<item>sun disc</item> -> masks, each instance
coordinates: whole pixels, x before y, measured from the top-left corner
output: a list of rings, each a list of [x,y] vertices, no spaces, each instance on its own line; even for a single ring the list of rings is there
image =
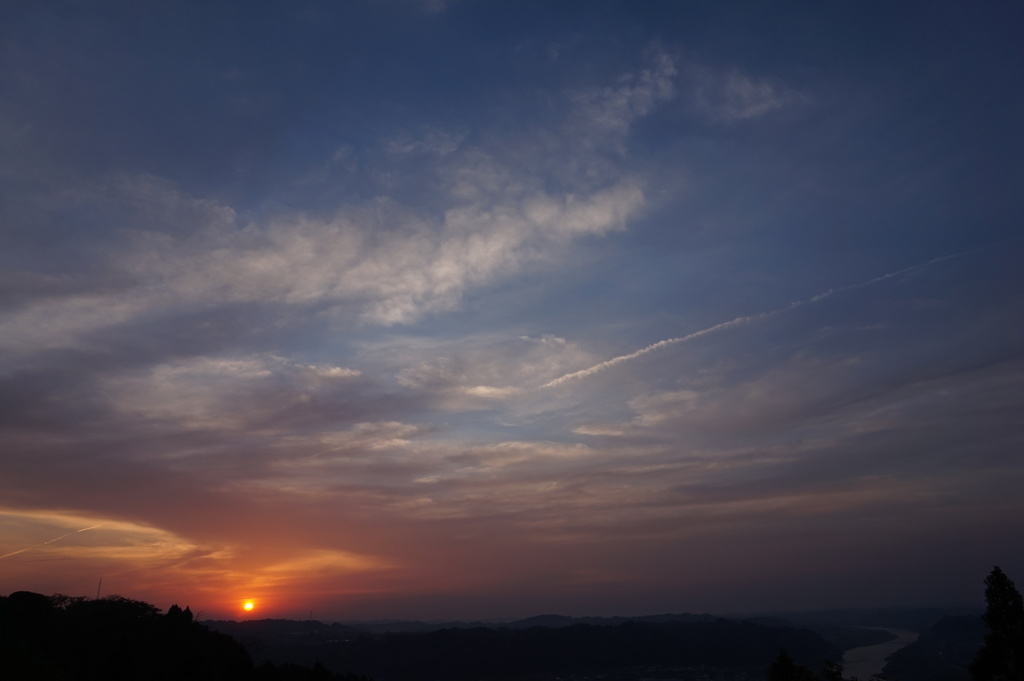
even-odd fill
[[[254,604],[250,601],[248,601],[244,603],[243,607],[246,611],[250,611],[254,609]]]

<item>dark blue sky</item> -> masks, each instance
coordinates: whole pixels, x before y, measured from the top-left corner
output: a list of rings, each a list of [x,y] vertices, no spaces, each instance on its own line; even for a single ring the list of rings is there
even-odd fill
[[[1020,543],[1024,369],[1023,183],[1024,53],[1017,35],[1024,13],[1015,3],[508,2],[397,0],[289,3],[12,2],[0,10],[0,588],[89,594],[100,574],[112,590],[156,602],[187,601],[211,615],[230,615],[248,597],[266,614],[294,617],[312,608],[328,617],[471,617],[743,610],[973,601],[991,565],[1024,572]]]

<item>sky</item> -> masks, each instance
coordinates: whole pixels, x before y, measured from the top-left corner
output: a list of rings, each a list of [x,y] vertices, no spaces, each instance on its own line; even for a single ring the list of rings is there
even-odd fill
[[[11,0],[0,9],[0,593],[117,594],[219,618],[436,619],[711,612],[978,603],[992,565],[1024,581],[1024,176],[1022,7],[1017,3],[392,0],[174,2]]]

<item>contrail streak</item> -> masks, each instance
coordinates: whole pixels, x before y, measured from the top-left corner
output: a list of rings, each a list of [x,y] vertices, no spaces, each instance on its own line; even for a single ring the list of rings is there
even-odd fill
[[[692,333],[684,336],[662,340],[625,355],[618,356],[594,365],[588,368],[565,374],[542,385],[540,389],[556,387],[570,381],[588,377],[616,365],[642,356],[671,345],[676,345],[728,329],[760,321],[808,304],[815,303],[839,293],[864,287],[914,271],[920,270],[941,262],[979,251],[991,246],[943,256],[876,277],[866,281],[830,289],[807,299],[792,302],[781,308],[752,315],[741,316]]]
[[[73,531],[50,540],[34,545],[0,556],[0,560],[12,556],[43,546],[50,544],[75,534],[100,527],[100,524],[91,526]]]

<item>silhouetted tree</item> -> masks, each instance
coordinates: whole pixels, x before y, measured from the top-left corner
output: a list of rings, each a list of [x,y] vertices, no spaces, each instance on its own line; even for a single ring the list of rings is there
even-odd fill
[[[796,664],[792,657],[783,648],[767,671],[767,681],[819,681],[819,677],[823,681],[843,681],[843,666],[830,660],[824,662],[822,673],[820,677],[815,675],[808,667]]]
[[[117,596],[95,599],[70,597],[60,594],[50,597],[28,592],[16,592],[5,598],[0,597],[0,680],[104,681],[248,681],[254,677],[251,661],[245,651],[227,635],[217,633],[191,621],[190,612],[174,605],[164,617],[152,604]]]
[[[49,597],[54,608],[61,610],[66,610],[71,607],[73,607],[82,602],[88,600],[86,597],[82,596],[74,597],[64,594],[56,593]]]
[[[767,676],[768,681],[817,681],[816,677],[810,669],[801,665],[797,665],[791,656],[783,649],[769,668]]]
[[[188,606],[183,610],[176,604],[172,604],[164,617],[169,622],[183,626],[191,624],[193,621],[193,616]]]
[[[843,675],[844,669],[842,665],[830,660],[825,661],[822,676],[823,681],[843,681]]]
[[[984,644],[969,667],[975,681],[1024,681],[1024,606],[1021,595],[1012,582],[997,565],[985,580],[986,611],[983,618],[988,629]]]

